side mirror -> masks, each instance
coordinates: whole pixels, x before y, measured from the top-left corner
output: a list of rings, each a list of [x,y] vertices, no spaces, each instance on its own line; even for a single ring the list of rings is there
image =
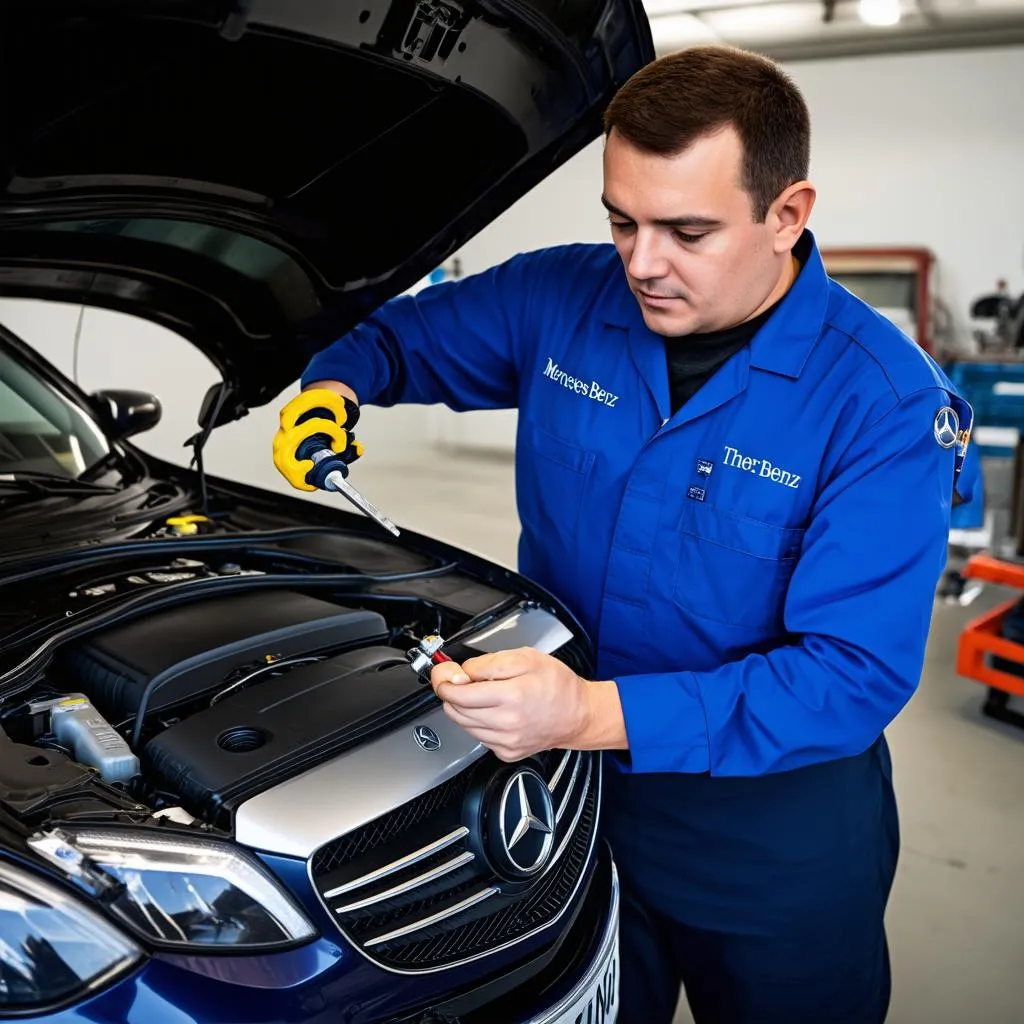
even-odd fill
[[[91,396],[108,439],[112,442],[118,442],[152,429],[159,423],[162,415],[162,405],[156,396],[146,392],[127,390],[104,390],[95,392]]]

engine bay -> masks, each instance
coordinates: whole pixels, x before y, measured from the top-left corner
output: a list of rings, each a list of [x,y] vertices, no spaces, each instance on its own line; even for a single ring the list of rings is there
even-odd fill
[[[231,834],[234,812],[242,802],[423,713],[437,701],[412,668],[407,654],[427,634],[443,634],[454,657],[487,651],[488,626],[537,605],[520,588],[464,572],[451,562],[387,546],[387,567],[381,571],[378,542],[347,537],[339,531],[293,530],[272,538],[213,538],[190,540],[172,558],[138,543],[103,561],[93,551],[13,579],[26,599],[23,620],[5,633],[0,653],[0,806],[26,829],[87,821],[196,827]],[[66,610],[48,617],[39,611],[48,606]],[[565,657],[580,656],[568,642]]]

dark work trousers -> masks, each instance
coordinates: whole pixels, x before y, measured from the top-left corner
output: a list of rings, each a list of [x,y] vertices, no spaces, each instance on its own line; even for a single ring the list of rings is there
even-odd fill
[[[890,970],[883,918],[897,862],[899,834],[888,747],[882,738],[866,754],[760,778],[740,779],[661,774],[630,775],[617,770],[610,755],[606,762],[602,827],[617,864],[622,889],[620,1001],[619,1024],[670,1024],[682,985],[697,1024],[878,1024],[886,1018],[890,996]]]

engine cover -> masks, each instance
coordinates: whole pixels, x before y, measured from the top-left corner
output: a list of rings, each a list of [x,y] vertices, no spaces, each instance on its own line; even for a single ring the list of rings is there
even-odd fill
[[[387,624],[376,612],[347,608],[294,591],[264,591],[206,599],[157,612],[102,631],[65,655],[63,668],[75,681],[75,688],[85,691],[102,712],[115,721],[138,712],[144,714],[164,709],[220,690],[230,672],[270,655],[291,656],[334,650],[359,642],[377,642],[387,636]]]
[[[422,685],[406,659],[393,648],[375,646],[352,651],[289,670],[287,674],[253,685],[166,729],[145,745],[145,758],[166,787],[182,796],[182,805],[195,815],[221,825],[238,803],[419,712],[436,699],[431,689]]]

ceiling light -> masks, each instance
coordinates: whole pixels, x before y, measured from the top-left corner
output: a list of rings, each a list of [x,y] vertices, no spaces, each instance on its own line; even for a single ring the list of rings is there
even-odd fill
[[[899,0],[859,0],[859,15],[862,21],[871,26],[888,27],[895,25],[900,21],[901,15]]]

